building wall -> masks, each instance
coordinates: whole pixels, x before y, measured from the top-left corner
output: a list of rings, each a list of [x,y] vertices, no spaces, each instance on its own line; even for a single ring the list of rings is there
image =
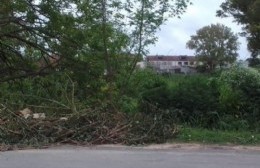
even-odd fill
[[[159,67],[161,67],[161,69],[165,69],[170,67],[185,66],[195,66],[196,63],[192,61],[193,62],[189,61],[149,61],[148,64],[152,66]]]
[[[144,62],[138,62],[136,65],[136,67],[142,69],[146,68],[146,63]]]
[[[147,56],[146,59],[146,61],[137,63],[137,68],[141,68],[142,69],[148,66],[149,67],[153,68],[156,72],[161,73],[167,72],[170,73],[183,73],[187,74],[188,73],[195,73],[196,71],[195,67],[196,67],[197,62],[196,62],[194,57],[192,56]]]

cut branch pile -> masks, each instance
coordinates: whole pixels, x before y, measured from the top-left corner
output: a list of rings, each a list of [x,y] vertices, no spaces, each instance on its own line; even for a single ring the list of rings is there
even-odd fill
[[[95,144],[133,144],[156,143],[161,143],[166,141],[166,140],[174,137],[178,131],[174,123],[166,118],[166,114],[154,115],[147,115],[139,114],[134,116],[130,116],[122,113],[100,112],[94,111],[82,114],[72,115],[69,117],[54,117],[38,118],[28,117],[26,118],[10,110],[3,105],[0,108],[0,144],[12,145],[17,144],[34,146],[32,145],[47,145],[51,143]]]

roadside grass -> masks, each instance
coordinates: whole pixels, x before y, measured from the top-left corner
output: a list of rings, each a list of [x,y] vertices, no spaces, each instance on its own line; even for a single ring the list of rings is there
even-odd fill
[[[232,145],[260,145],[260,133],[253,132],[247,131],[228,131],[214,130],[210,130],[198,128],[182,127],[184,128],[181,128],[180,132],[177,136],[173,141],[174,142],[195,143],[211,144]]]

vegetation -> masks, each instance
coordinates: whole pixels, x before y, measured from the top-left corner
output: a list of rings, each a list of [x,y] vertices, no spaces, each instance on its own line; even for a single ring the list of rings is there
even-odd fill
[[[125,68],[131,71],[139,58],[146,52],[146,47],[156,41],[155,33],[166,20],[170,16],[180,16],[185,10],[190,0],[172,0],[168,1],[158,0],[138,0],[132,1],[128,0],[124,1],[114,0],[101,0],[97,1],[93,0],[88,1],[78,0],[59,0],[55,1],[43,0],[37,1],[21,0],[2,0],[0,10],[0,68],[0,81],[7,81],[31,76],[44,75],[50,73],[45,70],[53,67],[48,64],[50,58],[57,56],[62,63],[60,69],[68,69],[81,76],[83,67],[89,69],[87,76],[101,76],[106,70],[107,74],[106,80],[112,80],[118,65],[119,60],[118,57],[124,55],[133,55],[134,60]],[[40,59],[44,60],[48,66],[41,67],[37,63]]]
[[[244,30],[243,34],[246,38],[247,36],[248,44],[248,49],[251,51],[252,55],[252,59],[250,59],[250,62],[251,66],[259,65],[259,58],[256,58],[259,56],[260,52],[260,39],[260,26],[259,28],[260,14],[260,1],[258,0],[246,0],[248,1],[240,0],[227,0],[221,4],[221,10],[217,11],[217,15],[221,17],[225,17],[232,16],[235,20],[238,23],[244,25]]]
[[[213,144],[218,144],[227,145],[231,144],[242,145],[259,145],[260,143],[260,134],[258,133],[246,131],[238,131],[240,132],[234,131],[228,131],[212,130],[197,128],[182,127],[184,128],[181,128],[180,134],[178,134],[175,140],[176,143],[176,141],[181,142],[192,143]]]
[[[260,124],[260,91],[259,71],[255,70],[236,67],[211,74],[181,75],[159,75],[150,70],[135,70],[135,64],[146,52],[146,47],[156,41],[155,33],[169,16],[180,16],[185,10],[190,1],[186,0],[178,0],[166,1],[162,0],[108,1],[85,1],[77,0],[55,1],[14,1],[3,1],[0,14],[0,144],[9,145],[41,145],[51,143],[83,143],[92,144],[115,143],[131,144],[156,143],[161,143],[180,135],[185,132],[180,125],[202,129],[229,131],[250,131],[259,134]],[[219,63],[223,63],[222,56]]]
[[[80,0],[50,1],[46,0],[34,1],[4,0],[1,4],[0,13],[0,143],[9,144],[15,144],[19,143],[32,144],[55,142],[83,142],[96,144],[101,143],[134,143],[161,142],[175,135],[175,123],[169,120],[165,113],[146,115],[138,113],[138,101],[135,97],[138,90],[133,90],[133,83],[141,83],[134,77],[135,64],[147,51],[146,47],[156,41],[155,33],[170,16],[180,17],[189,4],[189,0],[172,0],[168,1],[160,0],[130,0],[122,1],[114,0],[86,1]],[[156,87],[156,82],[150,86],[144,83],[143,87]]]
[[[167,86],[163,83],[158,87],[149,91],[149,94],[144,94],[146,109],[149,104],[158,108],[163,109],[168,112],[170,117],[177,123],[184,124],[194,127],[198,127],[211,129],[230,130],[250,130],[259,132],[259,108],[259,89],[260,85],[259,81],[260,77],[258,71],[253,69],[248,69],[237,67],[232,67],[231,69],[216,73],[215,75],[174,76],[167,79]]]
[[[185,140],[186,136],[186,130],[180,129],[179,125],[185,125],[189,127],[195,128],[196,135],[202,129],[223,131],[223,138],[232,136],[225,132],[245,132],[250,132],[254,135],[258,135],[260,130],[259,101],[260,75],[257,70],[235,67],[213,74],[200,74],[188,76],[182,75],[162,76],[148,70],[135,71],[126,86],[122,77],[113,83],[114,89],[107,95],[108,90],[108,86],[105,84],[98,86],[93,96],[86,99],[83,95],[84,90],[88,92],[88,88],[82,88],[67,75],[63,75],[59,73],[47,76],[21,80],[17,82],[1,83],[0,130],[0,139],[2,143],[9,144],[25,143],[26,144],[43,144],[53,142],[82,143],[86,142],[95,144],[106,143],[115,143],[136,144],[154,142],[160,143],[173,138],[177,136],[177,140]],[[45,113],[46,118],[39,119],[35,118],[31,114],[27,119],[21,112],[24,108],[28,108],[35,114]],[[206,139],[207,134],[214,134],[210,131],[204,136],[206,142],[217,142],[221,140]],[[233,139],[226,142],[242,143],[244,134],[241,141]],[[194,141],[201,141],[200,135],[197,135]],[[111,100],[107,100],[107,96],[111,96]],[[244,139],[246,144],[248,139]]]
[[[213,24],[209,26],[206,26],[198,30],[196,35],[191,36],[191,38],[187,43],[187,47],[196,51],[195,55],[198,59],[200,61],[205,65],[209,67],[210,71],[215,70],[216,66],[220,66],[221,67],[234,62],[236,59],[238,55],[237,51],[239,46],[238,40],[238,36],[233,33],[230,28],[220,24],[216,24],[216,25]]]

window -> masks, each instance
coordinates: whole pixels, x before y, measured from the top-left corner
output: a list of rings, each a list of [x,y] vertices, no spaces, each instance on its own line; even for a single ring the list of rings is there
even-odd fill
[[[181,58],[179,59],[183,60],[187,59],[187,56],[181,56]]]
[[[191,60],[190,65],[194,65],[194,62],[192,61]]]
[[[188,65],[188,62],[184,62],[184,65]]]
[[[181,73],[181,69],[179,68],[177,69],[175,69],[174,72],[177,73]]]
[[[182,65],[182,62],[178,62],[178,65]]]

